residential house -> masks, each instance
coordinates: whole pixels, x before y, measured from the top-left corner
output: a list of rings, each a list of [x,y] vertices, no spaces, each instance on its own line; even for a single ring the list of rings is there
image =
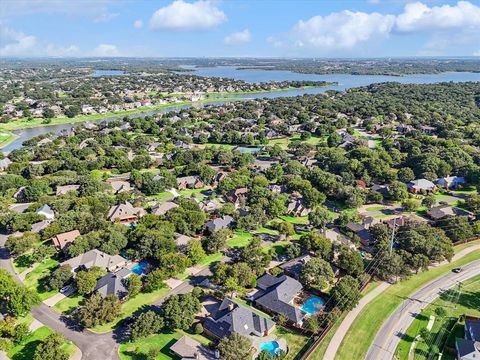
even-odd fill
[[[212,212],[216,210],[218,210],[222,208],[222,204],[215,200],[208,200],[198,201],[195,199],[194,199],[198,204],[198,205],[202,211],[208,212]]]
[[[229,216],[230,215],[227,215],[211,220],[206,223],[206,229],[209,233],[213,233],[222,229],[226,229],[231,227],[232,226],[234,221],[233,217]]]
[[[65,185],[63,186],[57,186],[56,192],[56,196],[64,195],[71,191],[76,191],[79,189],[80,185]]]
[[[170,210],[179,206],[176,203],[172,202],[165,202],[167,203],[159,204],[155,205],[152,209],[152,214],[159,215],[164,215]]]
[[[448,189],[455,189],[465,184],[465,178],[463,177],[454,176],[450,176],[448,177],[440,178],[435,181],[435,182],[438,187],[442,187]]]
[[[294,216],[307,216],[311,211],[311,209],[307,207],[303,199],[292,199],[287,205],[287,213]]]
[[[26,186],[22,186],[17,189],[17,190],[13,195],[13,197],[16,201],[21,202],[23,202],[25,199],[25,194],[24,192],[26,188]]]
[[[35,223],[31,225],[31,232],[35,233],[39,233],[47,227],[52,222],[49,220],[42,220],[42,221]]]
[[[436,185],[432,182],[426,179],[418,179],[407,183],[407,186],[409,190],[413,193],[419,193],[426,192],[428,193],[436,190],[437,189]]]
[[[369,246],[371,239],[371,235],[365,225],[363,224],[353,222],[349,222],[346,226],[347,230],[351,231],[352,232],[357,236],[358,236],[361,242],[364,246]]]
[[[426,134],[431,135],[435,133],[436,129],[435,127],[425,125],[420,127],[420,130]]]
[[[80,232],[77,230],[73,230],[68,232],[58,234],[52,237],[52,240],[56,249],[59,251],[62,250],[68,245],[73,242],[76,238],[80,236]]]
[[[180,177],[176,179],[177,183],[177,188],[181,190],[184,189],[195,189],[204,187],[205,185],[200,179],[198,176],[187,176],[183,177]]]
[[[60,264],[63,265],[70,265],[73,271],[81,269],[89,269],[93,267],[98,267],[106,269],[113,272],[127,266],[128,260],[119,255],[115,255],[113,256],[100,251],[96,249],[94,249],[70,259],[65,261]]]
[[[293,324],[301,327],[306,314],[294,305],[294,300],[302,290],[303,288],[300,282],[293,278],[286,275],[283,275],[276,277],[268,273],[257,279],[257,286],[255,292],[248,295],[249,299],[253,301],[255,305],[263,309],[268,312],[283,315]]]
[[[185,252],[187,248],[188,242],[192,240],[192,238],[186,235],[177,233],[175,235],[175,242],[178,250],[182,252]]]
[[[389,185],[385,184],[382,185],[378,184],[374,184],[371,188],[371,190],[379,193],[385,198],[389,197],[388,196],[389,189]]]
[[[466,316],[465,321],[464,328],[465,338],[457,338],[456,341],[457,359],[462,360],[476,360],[480,359],[480,318],[470,316]]]
[[[114,193],[116,194],[130,191],[131,190],[131,186],[129,182],[128,181],[118,180],[113,180],[115,181],[111,181],[110,184],[112,188]]]
[[[133,273],[129,269],[124,267],[120,269],[115,272],[110,272],[108,273],[97,281],[94,291],[100,293],[104,297],[110,295],[114,295],[118,298],[121,299],[125,298],[128,294],[128,277]]]
[[[432,219],[436,221],[437,220],[439,220],[448,216],[465,216],[474,217],[473,214],[461,209],[453,207],[449,205],[441,205],[433,207],[427,211],[428,216]]]
[[[244,187],[240,188],[239,188],[229,191],[226,195],[227,200],[235,204],[237,207],[240,206],[241,198],[246,196],[245,195],[249,192],[248,188]]]
[[[45,204],[36,211],[37,214],[39,215],[43,215],[48,220],[53,221],[55,217],[54,211],[51,209],[49,205]]]
[[[182,360],[212,360],[216,359],[212,351],[205,347],[197,341],[186,335],[184,335],[171,346],[170,350],[175,357],[175,358],[179,358]]]
[[[130,202],[126,201],[125,203],[116,205],[111,207],[108,213],[107,217],[110,221],[115,222],[119,222],[123,224],[128,224],[136,221],[145,214],[145,210],[141,207],[134,207]]]
[[[8,167],[12,162],[9,158],[5,157],[4,159],[0,160],[0,171],[5,171],[9,168]]]
[[[249,308],[234,301],[226,297],[215,312],[210,313],[209,317],[204,320],[203,327],[206,334],[217,339],[220,339],[235,333],[248,337],[254,335],[260,337],[269,335],[275,327],[275,323],[271,320],[254,312]]]

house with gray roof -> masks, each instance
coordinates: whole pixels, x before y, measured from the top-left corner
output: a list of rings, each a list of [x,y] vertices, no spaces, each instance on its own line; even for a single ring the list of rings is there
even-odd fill
[[[459,208],[453,207],[449,205],[441,205],[433,207],[427,211],[428,216],[434,220],[439,220],[448,216],[468,216],[474,218],[473,214]]]
[[[465,184],[465,179],[464,177],[454,176],[450,176],[448,177],[440,178],[435,181],[436,185],[440,187],[443,187],[447,189],[454,189],[461,185]]]
[[[407,187],[410,191],[414,193],[425,192],[431,192],[437,189],[436,185],[432,182],[426,179],[418,179],[407,183]]]
[[[230,228],[233,224],[234,220],[233,217],[229,216],[230,215],[227,215],[211,220],[206,223],[206,229],[209,233],[213,233],[219,230],[224,229]]]
[[[55,216],[54,212],[50,207],[49,205],[45,204],[36,211],[37,214],[39,215],[43,215],[48,220],[54,220]]]
[[[80,269],[89,269],[93,267],[98,267],[106,269],[110,271],[116,271],[121,268],[127,266],[128,260],[119,255],[115,255],[113,256],[100,251],[96,249],[94,249],[70,259],[65,261],[60,264],[63,265],[70,265],[73,271]]]
[[[252,311],[251,309],[228,298],[225,298],[218,308],[204,321],[203,326],[206,333],[215,338],[220,339],[233,333],[237,333],[244,336],[250,336],[254,335],[260,337],[266,336],[271,333],[275,325],[273,321]]]
[[[12,162],[9,158],[5,158],[1,160],[0,161],[0,171],[6,171],[8,167]]]
[[[152,209],[152,214],[157,215],[164,215],[170,210],[179,206],[176,203],[172,202],[165,202],[167,203],[159,204],[155,205]]]
[[[177,358],[177,357],[183,360],[211,360],[216,359],[213,352],[201,344],[197,341],[186,335],[184,335],[173,344],[170,348],[170,352]]]
[[[132,274],[131,270],[126,268],[122,268],[115,272],[110,272],[108,273],[97,281],[94,291],[99,293],[103,296],[114,295],[120,299],[125,298],[128,294],[128,277]]]
[[[126,201],[125,203],[116,205],[111,207],[109,211],[107,216],[108,220],[114,222],[118,222],[122,224],[128,224],[136,221],[145,214],[145,210],[141,207],[134,207],[130,202]]]
[[[298,326],[302,326],[306,314],[294,305],[294,299],[300,294],[303,289],[303,287],[301,283],[295,279],[286,275],[283,275],[276,277],[268,273],[257,279],[257,284],[256,291],[249,296],[249,299],[253,301],[255,305],[263,309],[268,312],[286,316],[287,319],[292,323]]]
[[[457,358],[460,360],[476,360],[480,359],[480,318],[470,316],[466,316],[464,328],[465,332],[465,338],[457,338],[456,341]]]
[[[58,186],[56,190],[56,195],[58,196],[66,194],[69,192],[73,191],[77,191],[79,189],[80,185],[65,185],[63,186]]]

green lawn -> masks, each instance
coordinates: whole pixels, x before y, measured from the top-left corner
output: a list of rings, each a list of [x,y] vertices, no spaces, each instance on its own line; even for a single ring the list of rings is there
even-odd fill
[[[394,285],[389,288],[369,303],[362,311],[351,326],[344,339],[337,353],[336,360],[363,359],[376,334],[382,326],[383,322],[402,302],[405,298],[427,283],[457,267],[464,265],[480,258],[480,251],[475,251],[452,263],[434,268],[426,272],[421,273]],[[357,340],[362,338],[362,342]]]
[[[141,293],[131,299],[129,299],[124,303],[122,304],[121,315],[112,322],[107,324],[97,326],[92,329],[95,332],[101,333],[108,332],[114,329],[120,321],[130,316],[139,309],[144,306],[152,304],[159,300],[166,295],[171,290],[167,287],[148,293]]]
[[[18,136],[8,131],[1,131],[0,134],[0,148],[2,148],[4,147],[16,139]]]
[[[202,192],[207,190],[208,189],[204,187],[204,188],[193,189],[189,189],[179,190],[178,192],[181,196],[188,197],[189,197],[193,196],[197,198],[203,196]]]
[[[47,259],[34,268],[32,271],[27,274],[25,278],[24,283],[27,287],[37,292],[39,296],[42,301],[49,298],[57,293],[57,291],[46,291],[43,286],[42,279],[50,274],[51,270],[57,266],[59,262],[54,259]]]
[[[233,248],[245,247],[250,242],[252,238],[252,234],[249,232],[241,230],[236,230],[233,237],[227,240],[227,246]]]
[[[219,252],[213,254],[205,256],[197,265],[202,267],[211,265],[212,263],[217,262],[221,260],[223,256],[223,254]]]
[[[20,344],[11,349],[7,354],[10,359],[15,360],[32,360],[35,350],[39,343],[53,333],[53,331],[47,327],[43,326],[36,330]],[[76,352],[76,346],[72,342],[66,341],[61,347],[71,356]]]
[[[308,342],[309,337],[285,328],[278,326],[275,329],[275,335],[279,338],[283,338],[286,340],[289,351],[284,360],[292,360],[296,359],[298,355]]]
[[[167,191],[165,191],[152,195],[151,195],[146,198],[151,199],[168,200],[173,198],[174,196],[173,194]]]
[[[380,211],[385,209],[386,207],[382,205],[378,205],[380,206],[373,206],[365,208],[366,211]]]
[[[293,224],[305,225],[309,224],[308,216],[299,217],[287,216],[280,216],[279,218],[282,220],[289,222]]]
[[[188,334],[180,330],[172,332],[167,332],[159,334],[147,338],[136,340],[138,341],[124,343],[119,346],[119,355],[121,360],[135,360],[154,359],[148,357],[148,352],[153,349],[159,351],[159,355],[154,358],[156,360],[165,360],[176,359],[169,351],[170,347],[180,338],[184,335],[188,335],[203,344],[207,345],[210,341],[208,339],[201,335]]]
[[[75,294],[73,295],[65,298],[54,305],[54,309],[58,312],[64,314],[68,314],[79,307],[81,303],[84,299],[83,295]]]
[[[397,347],[396,354],[399,360],[407,360],[413,339],[419,334],[420,330],[427,327],[430,316],[435,316],[435,322],[426,341],[417,341],[414,354],[415,359],[427,359],[429,354],[436,353],[442,350],[445,341],[447,336],[447,330],[452,318],[456,319],[461,315],[465,314],[475,316],[480,316],[480,275],[464,282],[460,289],[456,287],[448,291],[443,295],[425,308],[416,318]],[[435,308],[444,308],[447,312],[446,317],[440,319],[435,313]],[[432,345],[436,343],[440,345],[437,347]]]

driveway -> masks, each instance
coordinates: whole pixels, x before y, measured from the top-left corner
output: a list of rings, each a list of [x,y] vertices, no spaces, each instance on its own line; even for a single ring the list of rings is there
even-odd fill
[[[376,336],[373,343],[370,348],[366,358],[370,360],[387,360],[393,358],[396,349],[402,337],[421,310],[427,306],[441,295],[445,291],[454,287],[459,283],[477,275],[480,273],[480,259],[462,267],[463,271],[459,274],[451,272],[446,274],[440,278],[428,284],[406,299],[388,319],[386,319],[382,327]]]

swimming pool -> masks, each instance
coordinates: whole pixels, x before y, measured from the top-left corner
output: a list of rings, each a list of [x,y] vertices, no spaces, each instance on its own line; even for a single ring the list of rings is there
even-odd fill
[[[146,268],[148,267],[148,263],[144,261],[141,261],[141,262],[132,267],[131,271],[136,274],[138,275],[142,275],[146,273]]]
[[[325,303],[325,302],[322,298],[315,296],[311,296],[301,305],[301,310],[305,312],[308,316],[312,316],[319,312]]]
[[[260,343],[259,347],[260,351],[266,351],[270,353],[272,355],[277,355],[280,350],[278,342],[274,341],[268,341],[270,342],[266,342]]]

